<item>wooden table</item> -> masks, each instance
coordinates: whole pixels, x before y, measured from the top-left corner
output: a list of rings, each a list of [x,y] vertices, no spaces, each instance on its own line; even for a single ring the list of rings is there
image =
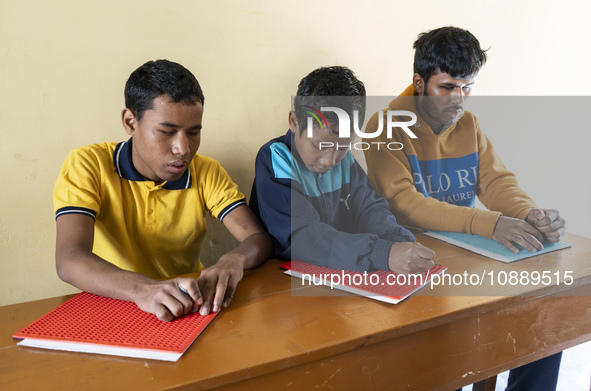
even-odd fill
[[[436,251],[438,263],[447,265],[449,273],[468,273],[526,271],[572,272],[573,283],[547,286],[505,286],[500,296],[479,295],[479,287],[428,287],[396,306],[353,295],[321,296],[332,291],[324,287],[301,287],[300,281],[287,276],[279,269],[280,261],[272,260],[255,270],[247,272],[236,293],[234,303],[223,311],[176,363],[36,349],[16,346],[12,334],[71,297],[66,296],[0,307],[0,390],[136,390],[217,388],[221,390],[318,390],[378,389],[397,390],[453,390],[587,341],[591,340],[591,240],[568,234],[565,239],[574,244],[573,248],[538,256],[511,264],[501,264],[420,234],[418,240]]]

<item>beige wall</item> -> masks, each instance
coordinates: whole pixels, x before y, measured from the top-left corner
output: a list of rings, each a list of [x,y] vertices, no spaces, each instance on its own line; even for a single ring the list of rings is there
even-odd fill
[[[294,1],[147,1],[0,0],[0,165],[4,184],[0,196],[0,305],[76,292],[57,278],[54,267],[54,224],[51,195],[54,180],[68,151],[80,145],[107,140],[118,141],[126,138],[118,117],[123,106],[123,84],[132,70],[149,59],[167,58],[181,63],[195,73],[207,95],[201,152],[220,160],[247,195],[252,184],[254,159],[258,146],[287,129],[287,113],[299,79],[317,66],[338,64],[350,66],[365,83],[370,95],[391,95],[399,93],[411,80],[412,60],[411,44],[419,32],[451,23],[471,30],[486,48],[490,46],[489,61],[477,80],[475,93],[483,95],[588,95],[591,86],[587,70],[590,59],[587,38],[591,36],[587,19],[590,10],[586,1],[498,1],[494,2],[454,1]],[[525,180],[524,187],[544,206],[559,207],[568,220],[570,231],[591,237],[589,200],[589,154],[569,154],[567,142],[557,153],[551,143],[565,133],[532,133],[527,145],[512,145],[511,133],[491,129],[487,131],[513,169]],[[591,140],[589,123],[568,124],[572,145],[583,146]],[[206,252],[227,247],[227,237],[212,235]],[[552,177],[544,176],[545,165],[550,165]],[[568,191],[559,191],[570,179]]]

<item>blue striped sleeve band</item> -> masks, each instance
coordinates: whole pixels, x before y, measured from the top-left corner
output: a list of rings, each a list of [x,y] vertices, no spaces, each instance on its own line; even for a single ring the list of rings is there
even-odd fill
[[[57,221],[57,218],[63,215],[70,214],[80,214],[87,215],[93,218],[94,219],[96,219],[96,215],[97,213],[93,210],[85,208],[79,207],[64,207],[57,210],[55,217]]]
[[[241,205],[246,205],[246,201],[247,200],[243,199],[233,203],[228,206],[218,215],[218,219],[223,222],[223,220],[228,213],[237,207]]]

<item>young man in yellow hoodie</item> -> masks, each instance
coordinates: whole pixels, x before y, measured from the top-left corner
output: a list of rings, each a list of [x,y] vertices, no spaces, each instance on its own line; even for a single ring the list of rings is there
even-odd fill
[[[468,31],[454,27],[444,27],[420,34],[415,43],[414,73],[412,83],[399,97],[390,102],[388,109],[377,113],[370,119],[365,131],[369,135],[374,134],[387,123],[388,110],[406,111],[416,114],[416,123],[406,128],[392,128],[391,138],[385,130],[378,137],[377,141],[389,145],[394,142],[403,144],[403,148],[370,148],[364,151],[370,179],[378,193],[387,199],[396,217],[401,224],[427,229],[469,233],[491,238],[517,253],[516,244],[532,252],[542,249],[544,241],[557,242],[563,237],[566,223],[557,210],[538,208],[530,197],[519,187],[515,175],[506,169],[472,113],[464,111],[464,99],[469,95],[476,76],[486,61],[486,54],[475,37]],[[511,371],[507,390],[555,390],[561,353]],[[474,209],[476,196],[490,210]],[[399,117],[400,121],[407,121],[409,117]]]
[[[409,128],[418,138],[413,138],[401,128],[394,128],[391,139],[382,131],[379,141],[403,143],[403,149],[370,148],[365,151],[369,176],[378,193],[388,199],[392,210],[401,224],[427,229],[469,233],[491,238],[517,253],[515,243],[532,252],[541,249],[543,240],[555,242],[562,238],[566,223],[557,210],[539,210],[532,199],[519,187],[515,175],[506,169],[472,113],[464,111],[464,100],[469,94],[478,72],[486,60],[486,53],[480,47],[478,40],[468,31],[453,27],[443,27],[420,35],[414,44],[415,52],[413,83],[396,99],[390,102],[388,110],[406,110],[417,114],[417,122]],[[379,125],[380,116],[377,112],[368,122],[366,133],[375,132]],[[488,210],[474,208],[476,195]]]

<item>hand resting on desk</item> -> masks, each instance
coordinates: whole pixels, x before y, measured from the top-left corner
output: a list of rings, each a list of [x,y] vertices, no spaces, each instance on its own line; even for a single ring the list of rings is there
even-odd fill
[[[565,231],[565,219],[561,217],[558,210],[552,209],[531,209],[526,219],[526,221],[539,231],[543,235],[544,239],[550,242],[558,242],[563,238]]]

